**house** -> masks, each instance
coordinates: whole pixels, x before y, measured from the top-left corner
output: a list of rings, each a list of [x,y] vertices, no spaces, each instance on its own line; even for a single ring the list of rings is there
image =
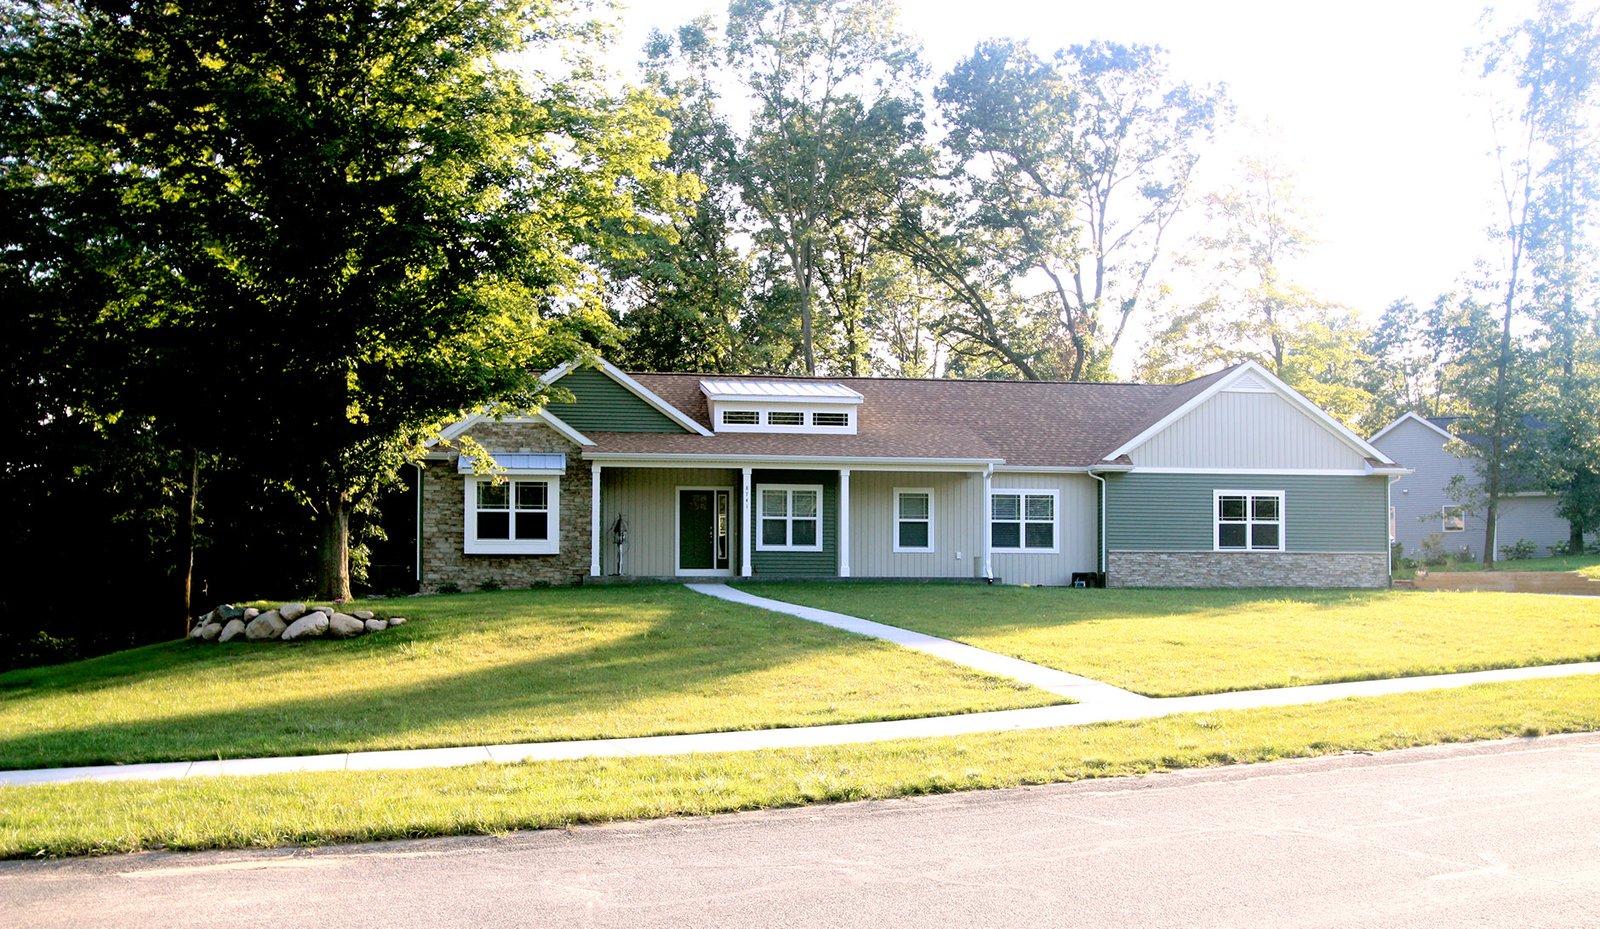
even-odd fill
[[[421,589],[582,583],[606,577],[947,578],[1034,585],[1193,586],[1386,586],[1389,582],[1387,519],[1390,481],[1405,470],[1257,364],[1246,363],[1179,385],[1014,382],[878,378],[629,374],[598,359],[564,365],[543,375],[573,398],[528,415],[495,419],[475,415],[449,427],[420,470],[417,574]],[[449,440],[469,435],[495,458],[500,479],[480,474]]]
[[[1391,514],[1391,535],[1409,558],[1422,554],[1425,541],[1430,548],[1471,560],[1481,558],[1485,531],[1482,511],[1468,503],[1483,480],[1477,462],[1462,445],[1478,441],[1471,435],[1458,436],[1451,431],[1458,417],[1425,417],[1407,412],[1374,435],[1370,443],[1386,454],[1403,461],[1415,472],[1396,483]],[[1550,546],[1567,544],[1570,536],[1569,522],[1559,516],[1556,496],[1514,478],[1510,493],[1501,499],[1497,515],[1495,557],[1500,557],[1500,547],[1524,540],[1534,543],[1538,555],[1548,554]],[[1460,490],[1453,494],[1450,483],[1457,478]]]

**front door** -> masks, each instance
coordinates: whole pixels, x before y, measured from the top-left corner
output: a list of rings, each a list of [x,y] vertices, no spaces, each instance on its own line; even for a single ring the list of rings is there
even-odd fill
[[[729,536],[731,489],[678,489],[678,574],[726,574],[730,565]]]

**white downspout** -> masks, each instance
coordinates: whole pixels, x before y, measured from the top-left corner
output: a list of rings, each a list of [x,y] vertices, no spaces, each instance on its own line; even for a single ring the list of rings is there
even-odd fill
[[[1091,469],[1088,474],[1100,484],[1100,499],[1099,504],[1100,528],[1098,542],[1098,568],[1104,583],[1104,576],[1107,572],[1107,540],[1106,536],[1107,516],[1107,484],[1104,478]]]

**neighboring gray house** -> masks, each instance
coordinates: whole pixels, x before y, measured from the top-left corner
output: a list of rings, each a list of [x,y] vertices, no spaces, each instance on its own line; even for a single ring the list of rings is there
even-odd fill
[[[1482,481],[1476,460],[1452,450],[1451,445],[1458,437],[1448,430],[1454,417],[1425,418],[1408,412],[1373,436],[1370,443],[1392,458],[1403,462],[1413,472],[1396,481],[1392,494],[1391,537],[1403,545],[1406,557],[1418,556],[1426,539],[1435,539],[1444,551],[1470,559],[1481,558],[1484,539],[1484,517],[1451,497],[1448,487],[1457,475],[1469,486],[1477,486]],[[1548,555],[1550,546],[1567,543],[1570,531],[1568,522],[1557,514],[1557,497],[1543,491],[1517,491],[1502,499],[1497,520],[1494,558],[1500,558],[1499,548],[1525,539],[1537,545],[1536,555]]]
[[[525,416],[494,420],[475,415],[445,430],[445,440],[469,435],[495,456],[501,480],[481,475],[449,445],[436,446],[423,468],[419,489],[418,578],[421,587],[579,583],[601,576],[943,578],[1067,586],[1079,575],[1115,586],[1385,586],[1389,583],[1386,521],[1390,480],[1405,470],[1260,366],[1249,362],[1180,385],[636,374],[596,361],[563,365],[543,377],[574,397]]]

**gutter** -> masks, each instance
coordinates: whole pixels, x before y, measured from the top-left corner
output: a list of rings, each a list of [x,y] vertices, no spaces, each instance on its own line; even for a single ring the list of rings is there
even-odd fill
[[[585,451],[584,459],[612,464],[659,464],[666,466],[715,467],[722,462],[781,468],[805,467],[868,466],[872,465],[950,467],[980,470],[1003,464],[1004,459],[912,458],[774,455],[697,453],[638,453]]]

